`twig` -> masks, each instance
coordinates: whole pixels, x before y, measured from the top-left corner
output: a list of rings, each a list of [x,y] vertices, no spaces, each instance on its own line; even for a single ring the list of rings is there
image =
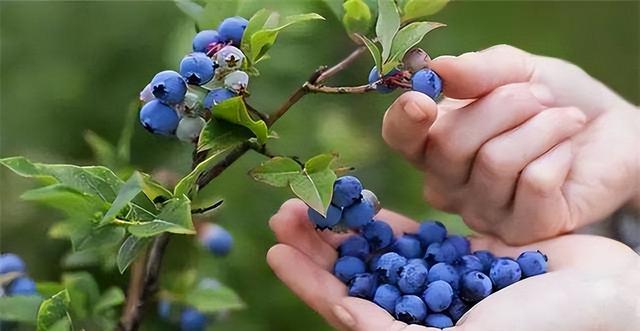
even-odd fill
[[[356,86],[341,87],[321,86],[323,85],[306,84],[305,86],[307,90],[313,93],[338,94],[361,94],[366,93],[371,91],[375,91],[375,86],[371,84]]]
[[[209,211],[217,208],[223,204],[223,200],[219,200],[212,205],[207,207],[194,209],[191,210],[191,214],[203,214]]]

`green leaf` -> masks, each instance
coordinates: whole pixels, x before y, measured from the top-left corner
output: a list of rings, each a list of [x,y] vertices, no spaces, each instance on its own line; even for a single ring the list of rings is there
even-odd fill
[[[441,27],[446,26],[445,24],[434,22],[414,22],[401,29],[395,36],[391,49],[391,60],[400,62],[406,53],[408,51],[422,40],[426,34],[435,29]]]
[[[404,16],[402,18],[403,21],[409,21],[425,17],[436,13],[445,7],[449,0],[407,0],[403,12]]]
[[[129,236],[123,243],[120,248],[118,252],[117,259],[117,265],[120,273],[122,274],[137,257],[144,251],[151,240],[151,238],[142,238],[134,236]]]
[[[195,21],[198,22],[201,18],[205,9],[202,6],[195,2],[190,0],[174,0],[174,2],[179,9],[189,17]]]
[[[262,120],[254,120],[249,114],[242,96],[232,98],[228,99],[214,106],[212,110],[212,114],[216,118],[222,119],[232,123],[240,125],[247,128],[252,131],[260,143],[266,142],[268,135],[268,129],[266,123]]]
[[[293,178],[300,175],[302,168],[297,162],[290,158],[284,157],[274,157],[264,162],[260,165],[251,170],[249,174],[257,181],[262,182],[275,187],[286,187]]]
[[[73,311],[75,316],[81,319],[87,318],[91,312],[92,307],[98,300],[100,296],[98,285],[93,277],[87,272],[76,272],[63,274],[62,281],[69,294],[71,311]]]
[[[43,301],[41,297],[37,296],[2,296],[0,299],[0,321],[8,321],[28,323],[35,324],[39,306]]]
[[[134,236],[143,238],[146,237],[151,237],[155,236],[164,232],[179,234],[195,234],[195,230],[189,230],[175,224],[161,220],[152,220],[154,221],[140,223],[133,225],[128,228],[129,232]]]
[[[333,190],[333,185],[337,177],[330,167],[330,165],[335,157],[328,161],[325,155],[311,158],[305,165],[302,175],[295,178],[290,184],[292,191],[301,199],[306,202],[309,206],[323,215],[325,215],[331,201]]]
[[[204,313],[212,313],[224,310],[233,310],[245,308],[245,304],[233,290],[225,286],[221,286],[217,288],[196,288],[186,294],[185,303]]]
[[[69,294],[67,290],[63,290],[50,298],[43,301],[39,308],[37,315],[37,331],[47,331],[57,322],[62,319],[67,319],[69,318],[67,310],[70,300]]]
[[[52,326],[47,329],[47,331],[72,331],[72,327],[71,322],[69,317],[58,320]]]
[[[116,147],[116,151],[119,163],[118,162],[118,166],[128,165],[130,161],[130,150],[131,142],[135,127],[138,122],[137,119],[139,112],[139,100],[136,100],[130,104],[120,135]]]
[[[64,290],[64,286],[61,284],[57,282],[37,282],[36,285],[37,292],[41,295],[45,297],[49,297],[63,290]]]
[[[105,246],[114,246],[121,242],[125,234],[125,230],[120,227],[109,226],[105,227],[91,229],[88,235],[81,234],[77,235],[72,232],[71,239],[74,251],[78,251],[88,249],[93,249]]]
[[[143,181],[142,186],[142,190],[149,200],[155,202],[163,202],[170,199],[173,195],[173,193],[156,181],[149,175],[145,173],[141,173],[142,179]]]
[[[371,28],[372,18],[371,12],[367,4],[362,0],[347,0],[343,5],[344,11],[344,15],[342,19],[343,24],[350,35],[355,34],[367,35]]]
[[[143,177],[139,172],[135,171],[127,181],[121,186],[117,196],[113,202],[111,206],[100,222],[100,225],[105,225],[113,221],[118,214],[143,190]]]
[[[359,38],[360,38],[369,51],[374,60],[374,62],[379,73],[382,73],[382,56],[379,49],[375,43],[366,37],[361,35],[355,35]]]
[[[206,124],[200,135],[198,143],[198,151],[210,150],[210,153],[215,153],[219,151],[227,149],[249,139],[255,135],[246,127],[225,121],[211,119]]]
[[[198,177],[212,165],[222,153],[227,150],[221,150],[214,153],[210,152],[208,157],[203,161],[196,166],[194,170],[190,173],[181,179],[177,184],[174,189],[174,196],[178,197],[189,194],[193,190],[195,189],[195,185]]]
[[[109,205],[95,195],[84,193],[76,189],[66,185],[60,184],[54,184],[47,186],[31,190],[22,194],[21,198],[28,201],[36,201],[61,210],[70,217],[81,217],[92,220],[95,213],[107,210]]]
[[[99,135],[92,131],[87,131],[84,135],[85,140],[91,149],[97,162],[105,166],[112,166],[117,163],[117,159],[115,147],[110,143]]]
[[[105,291],[93,307],[93,312],[96,314],[100,314],[111,309],[116,307],[120,305],[124,302],[125,298],[123,291],[119,288],[115,287],[111,287]]]
[[[382,46],[382,58],[385,62],[389,57],[391,49],[391,45],[394,37],[398,31],[401,23],[399,13],[394,0],[378,0],[378,17],[376,25],[376,35]]]
[[[181,197],[175,197],[168,201],[162,208],[156,220],[149,222],[139,223],[128,227],[129,232],[135,236],[140,237],[147,237],[154,236],[163,232],[167,232],[179,234],[195,234],[195,230],[193,226],[193,222],[191,217],[190,200],[184,195]]]
[[[304,168],[306,172],[310,173],[314,173],[324,171],[331,168],[334,162],[337,160],[338,156],[335,154],[325,153],[327,154],[321,154],[313,157],[308,160],[305,164]]]
[[[251,54],[251,38],[254,33],[262,29],[266,24],[268,19],[273,15],[277,15],[276,13],[266,9],[262,9],[257,12],[250,18],[246,28],[243,34],[241,45],[241,49],[244,54]],[[248,60],[252,60],[249,56]]]

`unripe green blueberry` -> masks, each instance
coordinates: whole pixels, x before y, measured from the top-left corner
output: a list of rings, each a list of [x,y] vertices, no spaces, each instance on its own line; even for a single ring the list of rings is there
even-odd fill
[[[244,91],[247,87],[249,81],[249,77],[247,73],[243,71],[238,70],[230,73],[225,77],[224,82],[224,87],[237,93]]]
[[[233,70],[237,70],[241,68],[245,56],[241,50],[234,46],[228,45],[221,49],[216,55],[216,62],[220,68],[226,71]]]
[[[202,130],[206,123],[204,119],[200,117],[183,117],[180,121],[176,130],[176,135],[181,141],[188,142],[196,142]]]

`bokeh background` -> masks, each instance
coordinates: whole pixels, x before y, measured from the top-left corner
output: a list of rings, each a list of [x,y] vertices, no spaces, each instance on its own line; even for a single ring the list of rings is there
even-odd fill
[[[183,54],[189,51],[194,24],[169,1],[26,2],[22,1],[0,1],[0,61],[0,156],[25,155],[38,162],[92,164],[92,154],[82,135],[90,129],[114,143],[118,139],[128,105],[157,71],[176,68]],[[574,62],[635,104],[640,103],[639,71],[639,2],[579,1],[550,2],[520,1],[456,1],[434,16],[432,20],[447,23],[449,27],[430,33],[421,45],[433,56],[463,53],[501,43],[511,44],[535,53],[558,57]],[[228,258],[216,259],[203,252],[188,257],[202,266],[201,273],[215,277],[234,288],[248,304],[248,308],[212,325],[210,330],[297,330],[318,331],[331,329],[274,277],[263,257],[275,240],[267,225],[268,218],[289,195],[285,190],[277,190],[252,181],[246,174],[248,169],[262,160],[261,156],[249,153],[209,187],[207,194],[225,198],[225,206],[213,217],[235,235],[236,247]],[[311,95],[295,106],[275,128],[281,138],[273,143],[272,149],[282,154],[304,157],[327,151],[339,152],[344,163],[357,167],[356,175],[380,197],[386,207],[400,211],[418,219],[433,217],[444,219],[460,232],[465,230],[456,216],[440,214],[422,201],[420,175],[384,145],[379,133],[383,112],[398,93],[389,95]],[[262,6],[286,13],[317,12],[326,17],[328,21],[306,23],[282,34],[268,61],[261,65],[262,76],[251,80],[251,104],[270,113],[319,65],[334,63],[350,52],[354,46],[345,34],[339,21],[321,1],[246,1],[239,13],[247,17]],[[19,253],[27,261],[30,274],[38,280],[57,280],[65,268],[61,262],[69,248],[69,242],[49,239],[46,234],[49,226],[61,216],[44,207],[20,201],[19,195],[34,184],[1,168],[0,173],[0,250]],[[137,124],[132,144],[132,163],[147,173],[162,167],[182,174],[188,171],[191,147],[178,141],[150,135]],[[366,56],[332,83],[343,85],[363,84],[373,61]],[[115,282],[124,286],[127,277],[98,268],[90,268],[104,284]],[[161,324],[148,324],[147,329],[163,330]],[[175,240],[168,249],[177,250],[179,242]]]

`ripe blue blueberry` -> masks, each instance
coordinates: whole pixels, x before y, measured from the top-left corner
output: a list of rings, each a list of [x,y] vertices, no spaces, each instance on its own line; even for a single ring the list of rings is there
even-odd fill
[[[350,280],[356,275],[361,273],[365,273],[366,269],[365,263],[361,260],[355,257],[351,256],[344,256],[337,260],[334,266],[334,275],[344,283],[346,283]]]
[[[21,296],[35,295],[37,294],[35,282],[30,278],[23,276],[15,279],[11,281],[6,290],[7,294],[10,296]]]
[[[463,274],[469,271],[478,271],[483,272],[484,266],[478,257],[474,255],[464,255],[455,260],[453,265],[455,266],[460,274]]]
[[[341,219],[342,217],[342,210],[336,206],[330,205],[326,213],[326,217],[323,216],[318,212],[312,208],[308,208],[307,214],[309,218],[316,226],[316,228],[322,230],[331,228],[337,224]]]
[[[376,91],[377,91],[381,93],[389,93],[396,89],[396,86],[392,86],[381,82],[376,85]],[[376,66],[374,66],[371,70],[368,77],[368,83],[371,84],[381,79]],[[398,73],[399,72],[397,69],[393,69],[391,72],[387,73],[384,77],[388,77]]]
[[[355,176],[342,176],[335,181],[333,190],[332,203],[339,207],[348,207],[359,201],[361,197],[361,191],[364,189],[361,183]]]
[[[519,264],[511,258],[500,258],[495,260],[491,267],[489,276],[494,285],[497,289],[501,289],[514,283],[521,279],[521,270]]]
[[[367,267],[370,272],[374,272],[375,273],[377,266],[377,265],[379,258],[385,253],[376,253],[371,255],[370,255],[367,262]]]
[[[398,299],[400,298],[401,294],[400,290],[396,287],[390,284],[384,284],[379,286],[376,290],[373,298],[373,302],[389,312],[391,315],[395,314],[395,306]]]
[[[466,237],[458,235],[451,235],[444,241],[450,243],[454,246],[458,256],[468,255],[471,254],[470,247],[470,243],[468,239]]]
[[[197,85],[202,85],[208,82],[213,78],[215,69],[214,68],[214,64],[210,58],[204,53],[200,52],[195,52],[185,56],[180,63],[180,73],[185,80],[190,84]]]
[[[452,318],[453,322],[457,322],[469,309],[470,307],[462,300],[457,296],[454,296],[451,304],[447,310],[448,315]]]
[[[417,296],[413,295],[404,295],[398,299],[395,308],[395,315],[397,319],[408,324],[417,324],[422,322],[425,318],[427,314],[427,309],[425,304],[421,298]]]
[[[247,73],[243,71],[237,70],[226,75],[224,79],[224,87],[236,93],[240,93],[246,90],[249,82],[249,77]]]
[[[394,252],[390,252],[382,255],[378,260],[375,271],[381,281],[391,284],[397,284],[401,269],[407,264],[407,259]]]
[[[486,250],[481,250],[473,252],[473,256],[474,255],[479,259],[483,266],[483,270],[482,271],[483,273],[488,274],[490,270],[491,266],[495,259],[495,256],[490,252]]]
[[[379,200],[375,194],[371,191],[366,189],[361,190],[362,200],[363,201],[373,206],[374,210],[376,214],[381,210],[381,205]]]
[[[215,30],[204,30],[197,33],[193,39],[192,46],[194,52],[200,52],[207,53],[210,47],[211,46],[221,42],[222,40],[219,35],[219,33]]]
[[[206,316],[197,310],[192,308],[188,308],[182,311],[180,322],[180,326],[182,331],[204,331],[206,326],[207,318]]]
[[[342,242],[338,249],[340,257],[345,256],[353,256],[358,258],[362,260],[366,259],[370,252],[370,247],[368,241],[363,237],[359,235],[352,235]]]
[[[144,128],[150,132],[155,134],[166,135],[172,135],[176,130],[180,120],[175,110],[169,106],[157,100],[152,100],[144,105],[140,111],[139,115],[140,117],[140,121]]]
[[[150,84],[151,84],[152,92],[156,99],[171,105],[177,104],[183,101],[187,90],[187,84],[180,74],[174,71],[167,70],[159,73],[154,76]]]
[[[228,99],[237,96],[233,92],[227,89],[223,88],[217,88],[210,91],[206,96],[203,101],[203,107],[206,109],[211,109],[216,105]]]
[[[529,277],[545,273],[547,270],[547,264],[548,259],[546,255],[543,254],[539,251],[528,251],[522,253],[517,259],[517,261],[520,266],[522,273],[522,277]]]
[[[492,293],[492,284],[491,280],[488,276],[483,273],[476,271],[471,271],[462,275],[460,283],[460,297],[464,300],[468,302],[477,302],[485,298]]]
[[[224,256],[228,255],[233,245],[233,239],[230,233],[225,229],[219,225],[215,224],[211,224],[206,226],[202,232],[201,240],[205,247],[212,253],[217,256]]]
[[[234,45],[239,46],[241,42],[243,35],[245,29],[246,29],[248,22],[245,18],[238,16],[225,18],[220,24],[218,28],[219,34],[222,39],[228,42],[232,42]]]
[[[425,319],[425,325],[429,327],[432,327],[442,329],[446,328],[451,327],[453,326],[453,322],[451,318],[448,316],[444,314],[428,314]]]
[[[388,247],[392,243],[393,239],[393,230],[386,222],[378,220],[373,221],[375,222],[370,223],[363,228],[362,234],[366,239],[369,243],[372,250],[376,250]]]
[[[430,311],[437,312],[442,312],[446,310],[451,304],[453,297],[453,290],[451,286],[446,282],[442,280],[436,280],[438,281],[431,282],[423,292],[423,298],[426,304]]]
[[[459,287],[460,277],[458,273],[454,267],[448,264],[444,263],[437,263],[430,268],[427,280],[429,283],[437,281],[442,280],[446,282],[456,291]]]
[[[0,275],[5,274],[11,272],[25,272],[26,269],[24,261],[20,257],[15,254],[11,253],[6,253],[1,255],[0,256]]]
[[[428,269],[429,269],[429,265],[428,264],[424,259],[420,258],[412,258],[414,259],[409,259],[407,262],[407,264],[413,264],[411,263],[419,264],[423,266]]]
[[[377,279],[373,274],[367,273],[356,274],[349,282],[348,285],[348,295],[353,297],[357,297],[370,300],[372,299],[377,285]]]
[[[441,243],[434,242],[428,246],[425,254],[424,258],[429,264],[433,264],[441,262],[452,264],[458,256],[458,254],[455,248],[451,242],[446,240]]]
[[[197,142],[200,134],[202,130],[206,123],[204,119],[200,117],[183,117],[179,122],[178,126],[176,130],[176,137],[182,141],[187,142]]]
[[[216,62],[220,69],[224,70],[224,72],[239,70],[242,66],[245,56],[241,50],[233,46],[229,45],[224,47],[216,53]]]
[[[417,234],[418,238],[421,242],[424,247],[428,247],[431,243],[440,243],[444,241],[447,235],[447,231],[445,226],[441,222],[437,221],[426,221],[421,223]]]
[[[374,215],[374,210],[372,206],[365,202],[358,202],[348,207],[344,208],[342,216],[346,226],[351,229],[360,229],[371,222]]]
[[[392,247],[395,252],[408,259],[422,257],[424,253],[423,253],[420,241],[419,241],[415,235],[406,234],[397,238],[395,242]]]
[[[401,270],[399,279],[397,284],[399,289],[405,294],[417,294],[422,292],[427,284],[426,284],[428,273],[428,269],[424,265],[417,263],[407,263]]]
[[[159,317],[164,320],[168,320],[170,319],[171,305],[170,301],[169,301],[165,299],[161,299],[158,303],[157,312]]]
[[[423,69],[418,71],[413,75],[411,79],[412,85],[412,90],[420,92],[424,94],[435,100],[441,95],[442,89],[442,81],[440,77],[433,71],[429,69]]]

